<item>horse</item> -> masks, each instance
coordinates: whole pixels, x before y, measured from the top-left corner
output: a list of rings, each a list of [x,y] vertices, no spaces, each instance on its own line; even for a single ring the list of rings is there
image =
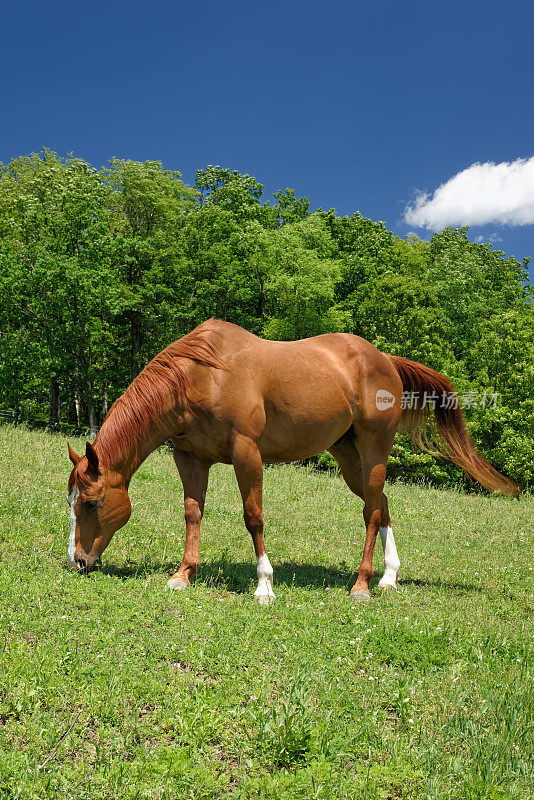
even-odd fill
[[[257,563],[257,586],[254,597],[263,605],[274,601],[273,570],[265,548],[263,534],[262,485],[264,463],[302,461],[327,450],[333,455],[350,490],[364,501],[363,515],[366,531],[362,559],[350,597],[353,601],[369,601],[373,554],[378,533],[384,550],[384,572],[378,587],[396,589],[400,566],[384,487],[387,461],[399,426],[410,431],[417,444],[453,462],[489,490],[516,495],[521,487],[495,470],[473,446],[449,379],[430,368],[405,358],[382,353],[362,337],[345,333],[331,333],[295,341],[267,341],[234,324],[210,319],[155,356],[110,409],[93,444],[87,442],[83,457],[67,446],[73,467],[67,484],[70,513],[69,566],[87,573],[101,565],[101,557],[115,532],[125,525],[132,513],[128,490],[132,476],[150,453],[170,439],[184,494],[186,534],[183,562],[167,583],[171,589],[187,589],[195,578],[199,565],[200,526],[203,514],[210,467],[215,463],[232,463],[242,499],[245,525],[252,537]]]

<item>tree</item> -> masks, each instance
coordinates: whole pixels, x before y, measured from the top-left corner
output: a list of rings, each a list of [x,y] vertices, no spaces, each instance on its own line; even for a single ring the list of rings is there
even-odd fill
[[[341,276],[339,264],[332,257],[335,253],[335,246],[320,215],[310,215],[306,219],[286,225],[278,230],[264,233],[262,239],[262,260],[265,265],[265,294],[269,318],[262,333],[269,338],[280,339],[296,339],[345,329],[348,316],[335,305],[335,287]]]
[[[81,160],[70,157],[64,160],[48,150],[15,160],[2,171],[1,186],[0,228],[3,241],[1,251],[1,290],[8,303],[4,315],[9,325],[2,333],[2,369],[9,372],[10,357],[16,352],[15,361],[33,364],[30,374],[39,387],[37,391],[47,393],[51,404],[49,418],[53,424],[57,417],[60,390],[67,399],[76,391],[84,398],[92,432],[97,430],[96,394],[101,392],[111,306],[115,297],[114,248],[109,235],[110,213],[107,190],[95,170]],[[24,376],[17,378],[10,372],[11,395],[16,394],[21,401],[25,395]],[[36,391],[35,384],[26,388]]]
[[[288,188],[274,193],[275,204],[263,201],[263,187],[254,177],[212,165],[196,173],[195,187],[187,187],[178,172],[165,169],[160,162],[112,161],[109,168],[98,172],[80,158],[61,158],[47,149],[0,167],[0,405],[17,410],[32,424],[87,424],[94,433],[111,402],[119,396],[148,359],[210,315],[233,321],[260,335],[286,340],[343,330],[362,335],[384,351],[421,360],[452,378],[460,392],[473,392],[478,399],[498,393],[500,402],[465,409],[476,444],[494,464],[521,482],[534,485],[533,459],[534,421],[534,295],[523,264],[488,245],[469,242],[466,229],[446,229],[426,242],[414,237],[399,239],[382,224],[356,214],[340,217],[333,211],[309,213],[309,201]],[[400,437],[390,459],[390,475],[407,475],[445,484],[460,480],[454,469],[414,450]]]
[[[484,323],[479,340],[473,347],[470,361],[477,372],[477,383],[480,388],[479,395],[485,392],[491,402],[481,404],[472,416],[472,428],[477,440],[495,463],[512,477],[527,484],[534,484],[534,461],[532,455],[532,444],[534,440],[534,306],[528,305],[520,309],[513,308],[496,314]]]
[[[172,314],[181,290],[180,255],[178,243],[178,230],[183,225],[186,212],[192,208],[197,200],[196,192],[182,182],[180,173],[164,169],[160,162],[148,161],[144,163],[112,159],[110,168],[102,173],[103,180],[112,192],[111,203],[114,214],[114,237],[121,254],[121,272],[123,316],[126,337],[129,342],[129,376],[132,381],[154,351],[155,346],[178,328]]]
[[[309,214],[310,201],[306,197],[295,198],[295,189],[287,188],[284,191],[280,190],[273,195],[277,201],[273,208],[279,225],[297,222],[306,218]]]
[[[268,203],[260,204],[264,187],[253,177],[216,166],[208,165],[205,169],[196,171],[195,188],[199,193],[201,205],[215,205],[222,209],[231,213],[238,222],[255,219],[267,227],[272,227],[274,220],[274,215]]]

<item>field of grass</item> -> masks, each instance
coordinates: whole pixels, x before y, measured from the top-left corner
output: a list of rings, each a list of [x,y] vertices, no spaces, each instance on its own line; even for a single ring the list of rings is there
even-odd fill
[[[202,569],[194,589],[176,594],[166,589],[166,581],[182,558],[184,530],[181,487],[170,453],[159,450],[140,469],[131,484],[132,519],[105,551],[103,571],[84,577],[66,570],[68,528],[66,439],[0,426],[0,799],[31,798],[166,798],[263,798],[267,800],[329,798],[455,798],[501,800],[534,796],[533,583],[534,503],[395,484],[387,488],[401,565],[401,584],[397,594],[374,592],[371,603],[355,605],[347,599],[364,543],[361,506],[338,477],[289,466],[269,468],[265,476],[266,545],[275,570],[276,605],[265,608],[254,604],[255,562],[232,470],[224,465],[212,469],[201,547]],[[377,546],[375,585],[382,574],[381,551]]]

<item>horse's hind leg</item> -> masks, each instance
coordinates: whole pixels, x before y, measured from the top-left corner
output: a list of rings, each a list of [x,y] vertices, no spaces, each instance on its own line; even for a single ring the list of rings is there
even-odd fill
[[[353,436],[348,435],[331,447],[330,451],[339,463],[345,481],[350,489],[364,501],[365,495],[362,461]],[[384,573],[378,587],[396,588],[396,579],[400,567],[392,531],[387,499],[382,490],[380,501],[380,520],[379,527],[384,553]],[[372,575],[372,558],[376,536],[376,531],[372,540],[372,550],[370,550],[371,541],[366,537],[367,550],[364,549],[364,555],[363,572],[360,565],[357,584],[353,588],[354,592],[363,592],[356,599],[369,599],[369,582]],[[364,507],[364,517],[369,534],[368,516]],[[367,574],[367,580],[363,580],[359,586],[358,582]],[[371,563],[371,569],[369,575],[369,555]]]
[[[243,503],[245,524],[252,538],[257,560],[257,569],[258,585],[254,595],[261,605],[267,605],[275,600],[273,588],[273,570],[265,549],[263,534],[262,492],[263,470],[261,455],[254,441],[242,435],[238,435],[234,438],[232,450],[232,460]]]
[[[181,589],[189,587],[192,580],[196,577],[199,561],[200,526],[203,513],[210,465],[189,454],[174,450],[174,459],[178,469],[184,490],[184,498],[186,529],[186,536],[184,552],[182,563],[178,570],[170,579],[167,585],[173,589]]]
[[[384,555],[384,573],[378,585],[381,588],[396,590],[398,577],[400,568],[400,563],[392,530],[387,503],[387,499],[384,494],[385,504],[385,514],[383,510],[380,530],[380,534]]]
[[[370,600],[370,582],[373,575],[372,563],[377,534],[381,527],[390,527],[390,522],[386,499],[383,490],[385,481],[387,460],[393,441],[394,435],[384,431],[368,430],[361,428],[355,430],[361,460],[364,507],[363,513],[366,526],[366,536],[362,559],[358,572],[357,580],[350,593],[351,598],[355,600]]]

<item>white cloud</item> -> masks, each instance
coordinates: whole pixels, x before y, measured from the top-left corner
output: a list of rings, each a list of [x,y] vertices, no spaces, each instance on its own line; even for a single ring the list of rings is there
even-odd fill
[[[406,208],[404,220],[410,225],[437,231],[447,226],[482,225],[488,224],[519,225],[534,224],[534,157],[527,159],[518,159],[512,162],[492,163],[494,162],[476,163],[457,174],[436,189],[432,196],[423,192],[417,197],[415,204]]]
[[[503,241],[502,237],[496,232],[486,235],[477,235],[474,240],[477,243],[498,243]]]

